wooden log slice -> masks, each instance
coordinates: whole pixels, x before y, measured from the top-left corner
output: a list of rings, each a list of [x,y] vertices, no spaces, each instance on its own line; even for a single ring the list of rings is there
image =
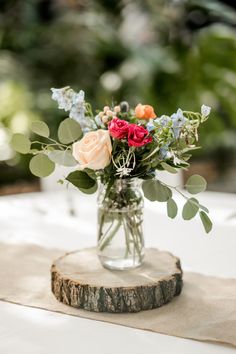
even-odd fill
[[[68,305],[86,310],[98,312],[111,312],[115,313],[128,312],[136,312],[156,308],[168,303],[175,296],[180,294],[183,285],[182,278],[182,272],[179,259],[167,252],[163,252],[153,248],[145,250],[145,261],[141,267],[130,270],[118,271],[110,270],[103,268],[98,259],[96,252],[96,248],[89,248],[67,254],[54,261],[51,270],[51,281],[52,291],[58,300]]]

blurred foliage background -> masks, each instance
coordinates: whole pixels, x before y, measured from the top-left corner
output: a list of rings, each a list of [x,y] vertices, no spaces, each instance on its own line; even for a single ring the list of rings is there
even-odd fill
[[[10,148],[11,133],[22,132],[29,134],[29,128],[32,121],[38,119],[46,121],[54,132],[59,122],[65,116],[51,99],[50,88],[69,85],[76,89],[84,89],[88,100],[96,107],[102,107],[112,101],[117,102],[124,99],[135,105],[140,102],[152,104],[158,114],[171,114],[179,107],[186,110],[199,110],[202,103],[212,106],[212,114],[210,119],[202,128],[200,142],[203,149],[195,152],[190,174],[197,171],[208,180],[210,189],[223,191],[236,192],[236,5],[235,1],[199,0],[124,0],[118,1],[103,0],[0,0],[0,182],[2,194],[6,190],[4,185],[11,185],[10,192],[18,191],[19,183],[23,185],[23,191],[33,188],[38,189],[38,185],[28,171],[28,157],[15,155]]]

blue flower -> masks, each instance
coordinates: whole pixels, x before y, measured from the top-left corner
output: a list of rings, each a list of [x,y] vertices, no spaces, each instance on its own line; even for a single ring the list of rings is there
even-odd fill
[[[96,115],[95,118],[94,118],[97,125],[99,127],[105,128],[105,127],[99,115]]]
[[[211,107],[209,106],[207,106],[203,104],[201,107],[201,114],[204,118],[208,117],[211,111]]]
[[[81,124],[82,122],[82,125],[85,119],[85,115],[84,98],[84,93],[81,89],[78,93],[73,92],[72,101],[72,105],[70,111],[69,117],[75,120]]]
[[[59,89],[52,88],[52,99],[58,102],[59,109],[63,109],[66,111],[70,111],[69,116],[71,118],[78,122],[81,126],[83,133],[97,128],[94,122],[91,118],[85,116],[85,93],[81,89],[78,94],[72,89],[68,86],[63,88]]]
[[[74,92],[69,86],[59,89],[53,88],[51,88],[52,94],[52,99],[58,102],[58,108],[60,109],[64,109],[65,111],[69,111],[72,107],[72,100]]]
[[[156,122],[164,127],[167,127],[168,126],[170,121],[171,121],[171,118],[170,117],[166,115],[162,115],[161,117],[154,120],[154,122]]]
[[[177,140],[178,139],[182,128],[185,124],[187,121],[188,120],[184,117],[183,112],[181,109],[178,109],[177,112],[171,115],[172,124],[174,136]]]
[[[147,125],[146,126],[147,130],[150,132],[154,130],[155,128],[154,124],[153,123],[153,119],[150,119]]]
[[[171,157],[171,153],[169,152],[169,148],[168,144],[163,145],[160,149],[159,152],[160,157],[162,160],[167,159]]]

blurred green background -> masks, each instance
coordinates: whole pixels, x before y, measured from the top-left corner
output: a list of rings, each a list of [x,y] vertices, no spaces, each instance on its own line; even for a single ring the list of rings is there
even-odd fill
[[[104,0],[0,0],[0,194],[39,189],[38,182],[28,172],[28,157],[15,155],[10,146],[11,133],[22,132],[29,134],[29,128],[32,121],[38,119],[46,121],[54,133],[60,120],[66,117],[51,99],[50,88],[69,85],[76,89],[85,89],[87,99],[97,108],[114,101],[126,100],[135,105],[140,102],[153,105],[158,115],[173,113],[179,107],[186,110],[199,110],[202,103],[212,106],[212,114],[210,119],[202,128],[200,134],[200,144],[204,149],[195,152],[189,174],[197,172],[208,180],[210,190],[236,192],[236,1],[196,0],[175,1],[149,0],[145,1],[125,0],[120,1]]]

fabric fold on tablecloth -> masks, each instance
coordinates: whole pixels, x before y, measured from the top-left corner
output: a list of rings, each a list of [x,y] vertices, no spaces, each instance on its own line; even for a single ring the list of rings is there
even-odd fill
[[[30,244],[8,244],[0,243],[0,300],[62,313],[79,317],[112,323],[174,336],[198,340],[225,343],[236,346],[236,279],[225,279],[188,272],[184,273],[184,287],[182,293],[168,304],[157,309],[135,313],[115,314],[90,312],[65,305],[57,301],[51,292],[50,277],[50,270],[52,261],[65,253],[61,250],[49,249]]]

